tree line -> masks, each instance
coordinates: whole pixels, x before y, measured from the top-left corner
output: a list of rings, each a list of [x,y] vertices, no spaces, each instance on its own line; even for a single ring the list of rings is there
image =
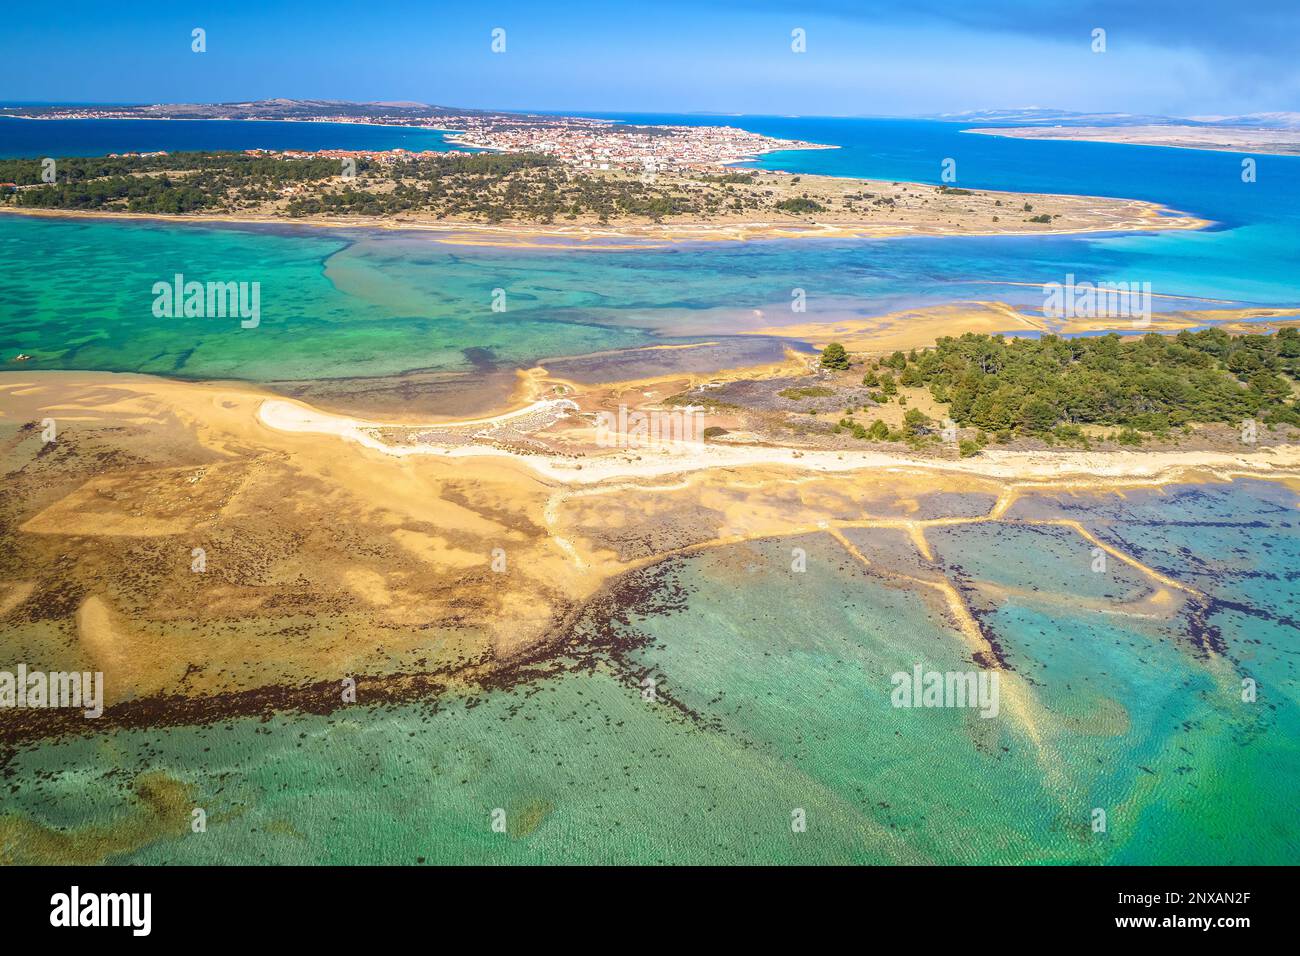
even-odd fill
[[[1300,332],[1290,326],[1275,333],[1232,335],[1218,328],[1125,338],[1117,334],[1068,338],[1048,334],[1036,339],[969,333],[937,339],[936,346],[908,353],[898,351],[871,364],[862,380],[877,401],[889,401],[901,387],[926,387],[955,423],[1008,437],[1012,433],[1078,438],[1082,425],[1118,426],[1130,433],[1160,434],[1194,423],[1239,423],[1250,418],[1269,424],[1300,426],[1300,407],[1293,384],[1300,375]],[[823,366],[839,370],[847,366],[847,354],[837,342],[823,352]]]

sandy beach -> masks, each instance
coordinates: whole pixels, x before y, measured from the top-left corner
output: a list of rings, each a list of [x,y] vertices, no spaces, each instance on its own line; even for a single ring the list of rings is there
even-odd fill
[[[258,405],[258,422],[276,431],[335,437],[390,456],[435,455],[453,459],[506,458],[552,482],[575,485],[679,475],[702,470],[774,466],[798,472],[833,473],[873,469],[899,474],[920,470],[1023,483],[1073,482],[1098,486],[1131,482],[1161,484],[1181,480],[1194,473],[1226,480],[1241,476],[1300,477],[1300,447],[1287,445],[1238,454],[1203,451],[1190,452],[1124,451],[1106,453],[986,451],[977,458],[945,460],[874,451],[821,451],[668,441],[649,449],[584,456],[580,462],[537,455],[517,455],[503,449],[478,445],[448,445],[433,441],[385,442],[379,433],[395,428],[392,424],[365,421],[320,411],[297,402],[271,398]],[[536,402],[515,412],[463,424],[471,429],[485,424],[542,415],[552,420],[575,403],[564,400]],[[420,426],[402,425],[402,430],[420,432]]]
[[[967,333],[1017,335],[1057,334],[1068,335],[1114,331],[1122,335],[1142,335],[1150,332],[1167,333],[1216,325],[1233,334],[1271,331],[1300,322],[1300,309],[1262,308],[1199,308],[1155,313],[1143,320],[1110,317],[1058,319],[1027,311],[1004,302],[992,300],[905,310],[872,317],[764,325],[740,330],[740,334],[781,336],[805,341],[819,348],[835,340],[853,352],[873,354],[930,347],[940,336]],[[1184,300],[1190,307],[1198,300]]]
[[[346,673],[481,669],[546,644],[580,606],[618,575],[675,553],[738,541],[877,525],[906,528],[924,550],[925,523],[913,524],[927,495],[980,496],[979,520],[1002,520],[1017,497],[1031,493],[1121,493],[1126,488],[1251,477],[1300,483],[1300,446],[1160,452],[988,451],[966,460],[869,449],[831,451],[707,442],[638,449],[594,447],[590,421],[573,413],[583,396],[521,400],[515,409],[459,422],[389,423],[333,414],[238,383],[186,383],[133,374],[66,372],[0,373],[0,453],[11,479],[3,514],[11,551],[0,557],[0,602],[8,613],[6,648],[27,647],[28,659],[81,667],[118,664],[108,703],[165,693],[228,693]],[[301,641],[276,636],[300,628],[307,608],[312,616]],[[44,444],[40,422],[53,418],[58,440]],[[196,547],[205,557],[204,574],[192,572]],[[429,627],[444,636],[430,644]]]

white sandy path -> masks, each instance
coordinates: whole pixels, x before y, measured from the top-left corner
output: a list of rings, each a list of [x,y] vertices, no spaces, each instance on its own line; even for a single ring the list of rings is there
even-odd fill
[[[280,431],[334,435],[390,456],[429,455],[450,458],[498,457],[512,460],[555,482],[583,486],[610,480],[660,477],[705,469],[776,465],[800,470],[831,473],[870,469],[894,472],[936,471],[1017,482],[1051,481],[1076,478],[1092,483],[1122,482],[1161,483],[1192,472],[1208,473],[1224,479],[1241,476],[1300,477],[1300,446],[1285,445],[1235,453],[1213,452],[1019,452],[990,450],[968,459],[923,458],[872,451],[803,451],[790,448],[691,443],[666,443],[655,448],[617,451],[582,458],[580,462],[568,458],[518,454],[486,445],[443,446],[432,443],[389,444],[375,435],[376,429],[418,430],[418,426],[396,426],[344,417],[287,400],[271,399],[259,406],[259,420],[266,426]],[[426,426],[431,429],[475,427],[574,404],[565,400],[538,401],[526,408],[489,419]]]
[[[320,432],[351,436],[350,432],[371,429],[435,430],[470,429],[503,423],[542,412],[577,409],[577,403],[567,399],[538,400],[526,407],[490,417],[477,419],[461,419],[418,425],[373,422],[336,415],[313,408],[302,403],[285,400],[268,400],[263,402],[259,415],[264,424],[282,431],[297,431]],[[370,446],[384,449],[389,448],[381,442]]]

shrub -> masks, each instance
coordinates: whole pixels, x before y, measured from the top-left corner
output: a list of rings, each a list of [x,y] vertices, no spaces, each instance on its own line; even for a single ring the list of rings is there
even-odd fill
[[[788,212],[797,214],[808,213],[824,212],[827,208],[815,200],[803,196],[787,199],[776,203],[776,208]]]
[[[842,344],[835,342],[831,342],[824,349],[821,355],[820,362],[822,367],[831,369],[840,370],[848,369],[850,364],[847,353]]]

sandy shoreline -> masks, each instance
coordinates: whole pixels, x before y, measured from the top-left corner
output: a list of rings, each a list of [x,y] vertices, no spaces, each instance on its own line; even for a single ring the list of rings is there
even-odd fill
[[[571,639],[573,617],[628,573],[680,556],[749,542],[825,533],[843,544],[841,529],[876,528],[902,535],[888,557],[865,557],[864,571],[914,589],[950,625],[969,653],[996,660],[961,592],[931,564],[928,530],[958,523],[1043,522],[1040,511],[1013,511],[1024,497],[1124,493],[1132,489],[1253,477],[1300,487],[1300,445],[1280,445],[1248,451],[1122,452],[986,451],[971,459],[926,458],[900,451],[825,451],[720,443],[682,445],[667,451],[594,448],[588,420],[572,416],[565,400],[521,396],[518,408],[496,415],[412,425],[334,415],[242,383],[181,382],[137,374],[54,372],[0,374],[0,459],[11,478],[0,506],[8,548],[0,550],[0,605],[8,606],[0,652],[40,654],[50,668],[112,672],[104,703],[148,719],[153,700],[247,699],[260,708],[269,689],[312,687],[350,673],[390,681],[412,673],[437,676],[420,695],[431,696],[455,681],[486,680],[518,659],[541,660]],[[1072,517],[1047,519],[1094,547],[1087,529]],[[57,440],[47,444],[41,434],[46,417],[57,422]],[[549,449],[529,450],[529,435],[544,439]]]
[[[991,300],[932,306],[861,318],[853,317],[742,329],[736,334],[791,338],[821,348],[836,340],[853,353],[876,353],[932,347],[939,337],[967,333],[1014,336],[1047,334],[1070,335],[1111,332],[1126,336],[1150,333],[1169,333],[1215,325],[1233,334],[1270,330],[1300,322],[1300,308],[1260,307],[1185,309],[1154,313],[1149,319],[1099,318],[1055,319],[1001,301]],[[1164,299],[1220,305],[1218,301],[1166,295]]]
[[[368,459],[371,452],[393,460],[426,459],[496,467],[507,465],[554,485],[579,486],[742,468],[777,469],[830,475],[866,471],[889,475],[928,473],[1003,483],[1066,482],[1103,487],[1131,481],[1162,485],[1192,474],[1220,479],[1248,475],[1279,479],[1300,478],[1300,445],[1277,444],[1233,451],[1090,451],[986,449],[973,458],[918,456],[903,451],[856,449],[823,450],[780,445],[666,441],[642,448],[595,448],[590,444],[591,424],[582,420],[575,398],[540,397],[542,380],[528,376],[510,406],[492,415],[461,418],[374,420],[330,412],[298,400],[273,395],[249,383],[180,381],[139,373],[52,371],[0,373],[0,392],[10,404],[10,413],[0,412],[0,421],[17,422],[30,413],[59,414],[66,423],[84,419],[58,395],[117,395],[105,409],[166,406],[185,410],[181,417],[198,425],[214,411],[224,427],[235,427],[247,438],[264,441],[274,435],[311,440],[311,448],[331,457],[334,438]],[[495,426],[517,427],[520,433],[546,433],[563,452],[524,453],[468,440]],[[556,422],[567,427],[550,432]],[[639,390],[648,382],[631,383]]]
[[[1016,482],[1058,482],[1064,480],[1087,480],[1108,484],[1137,480],[1147,483],[1165,484],[1193,472],[1224,478],[1246,475],[1282,477],[1300,476],[1300,446],[1284,445],[1238,454],[1205,451],[1187,452],[1026,452],[987,450],[974,458],[935,459],[888,452],[847,450],[821,451],[779,447],[673,442],[647,449],[619,450],[575,459],[520,455],[495,447],[476,445],[450,447],[434,442],[388,443],[376,433],[395,426],[326,413],[299,402],[269,398],[258,405],[258,422],[272,430],[337,437],[389,456],[434,455],[456,458],[506,458],[551,481],[572,485],[590,485],[610,481],[662,477],[704,470],[759,466],[779,466],[799,471],[830,473],[871,469],[900,474],[917,471],[942,472]],[[539,402],[494,420],[530,414],[553,403]]]
[[[707,241],[737,242],[770,239],[878,239],[927,236],[1052,236],[1175,230],[1200,230],[1214,224],[1210,220],[1179,214],[1161,205],[1138,200],[1118,200],[1101,197],[1061,197],[1044,194],[1009,194],[1043,201],[1055,199],[1102,202],[1109,210],[1088,209],[1097,218],[1079,226],[1026,228],[1013,226],[971,228],[947,223],[815,222],[783,222],[651,223],[555,225],[525,224],[495,225],[392,217],[300,218],[266,215],[194,214],[175,215],[77,210],[0,207],[0,214],[89,221],[112,220],[209,225],[307,226],[312,228],[379,230],[427,234],[435,241],[457,245],[503,246],[614,251],[653,247],[654,243],[671,244]]]

